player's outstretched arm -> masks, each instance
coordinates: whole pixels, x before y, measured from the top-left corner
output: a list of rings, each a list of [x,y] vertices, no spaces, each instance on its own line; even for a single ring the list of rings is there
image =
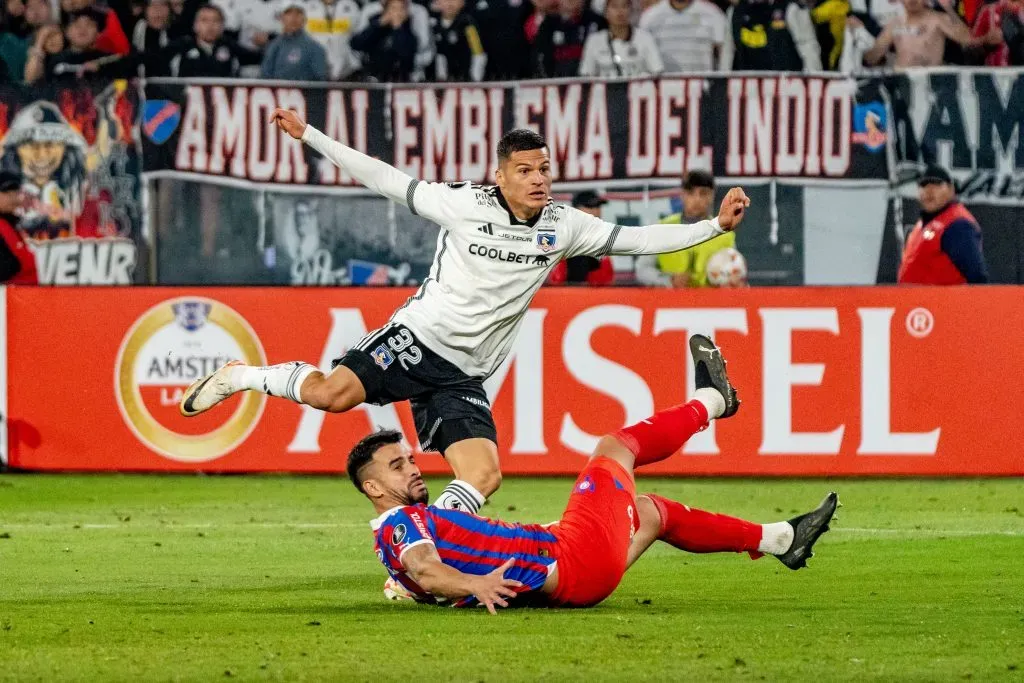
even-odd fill
[[[512,567],[514,562],[510,559],[487,575],[472,575],[461,572],[443,563],[432,543],[422,543],[408,549],[400,560],[409,574],[420,587],[436,596],[452,599],[458,599],[472,595],[493,614],[496,614],[495,606],[508,607],[507,599],[516,597],[516,589],[522,586],[521,582],[504,578],[504,573]]]
[[[340,143],[332,139],[304,121],[294,111],[277,108],[269,120],[292,137],[301,140],[336,165],[349,173],[356,181],[377,193],[407,206],[418,181],[388,164]]]
[[[733,187],[724,197],[717,217],[688,225],[668,224],[659,224],[619,230],[608,250],[610,254],[657,254],[678,251],[704,242],[724,232],[735,230],[742,220],[750,201],[741,188]]]
[[[411,212],[442,224],[449,223],[458,217],[460,203],[453,188],[444,183],[422,182],[384,162],[337,142],[305,122],[293,110],[275,109],[270,121],[292,137],[301,140],[337,166],[344,169],[357,181],[372,191],[408,207]]]
[[[615,225],[577,211],[576,235],[572,246],[565,257],[581,255],[602,256],[608,254],[646,255],[673,252],[699,244],[725,232],[734,230],[742,220],[750,201],[742,189],[737,187],[730,190],[723,199],[718,217],[688,225],[670,224],[658,224],[639,227],[626,227]]]

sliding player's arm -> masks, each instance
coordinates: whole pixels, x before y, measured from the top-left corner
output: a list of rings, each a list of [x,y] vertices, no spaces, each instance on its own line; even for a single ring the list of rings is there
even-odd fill
[[[718,217],[687,225],[671,224],[660,224],[638,227],[625,227],[612,224],[579,212],[582,222],[577,227],[576,235],[566,257],[581,255],[602,256],[608,254],[623,254],[638,255],[668,253],[694,246],[736,228],[742,220],[750,201],[741,188],[733,188],[724,196]]]
[[[507,598],[516,597],[516,589],[522,586],[521,582],[504,578],[504,573],[513,566],[514,560],[510,559],[487,575],[476,575],[466,574],[450,566],[443,563],[433,543],[419,543],[408,548],[400,559],[410,577],[424,590],[435,596],[456,600],[464,597],[473,596],[493,614],[496,614],[495,606],[508,607]]]
[[[454,196],[457,191],[447,184],[422,182],[388,164],[340,143],[300,119],[293,110],[275,109],[270,122],[275,123],[293,138],[300,140],[322,155],[332,163],[343,169],[358,182],[373,191],[396,202],[407,206],[416,215],[420,215],[439,223],[449,223],[457,218],[458,199]]]

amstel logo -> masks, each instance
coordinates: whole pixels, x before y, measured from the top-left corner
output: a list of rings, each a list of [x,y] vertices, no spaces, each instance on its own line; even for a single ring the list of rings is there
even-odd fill
[[[119,351],[115,369],[115,389],[120,410],[127,424],[141,441],[159,454],[176,461],[204,462],[216,459],[230,452],[246,439],[257,424],[265,403],[265,396],[257,392],[243,392],[229,399],[206,414],[187,419],[179,415],[178,404],[188,384],[235,358],[251,365],[266,365],[264,351],[254,331],[236,311],[215,300],[197,297],[183,297],[164,301],[145,312],[126,334]]]

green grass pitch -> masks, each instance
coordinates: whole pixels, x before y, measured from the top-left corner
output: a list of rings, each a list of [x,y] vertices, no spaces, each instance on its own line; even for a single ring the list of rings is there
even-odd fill
[[[343,478],[0,475],[0,680],[164,681],[221,680],[395,681],[734,680],[885,681],[1024,680],[1024,486],[1021,480],[922,481],[642,480],[640,486],[703,508],[770,522],[814,506],[828,489],[838,490],[845,506],[807,569],[792,573],[770,557],[753,562],[744,555],[695,556],[659,544],[635,566],[609,601],[591,610],[510,610],[493,617],[480,610],[450,610],[384,601],[381,590],[385,575],[371,549],[368,505]],[[491,517],[548,522],[558,517],[572,484],[566,479],[509,479],[485,510]]]

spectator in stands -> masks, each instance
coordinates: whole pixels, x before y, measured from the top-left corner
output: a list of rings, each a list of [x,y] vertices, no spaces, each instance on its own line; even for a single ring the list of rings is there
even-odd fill
[[[946,39],[953,41],[966,48],[979,47],[983,40],[973,37],[965,24],[948,13],[931,11],[925,4],[925,0],[903,0],[906,16],[901,19],[895,19],[885,27],[872,46],[864,55],[864,63],[871,66],[882,63],[890,48],[894,48],[896,55],[894,66],[898,68],[921,66],[942,66]]]
[[[310,36],[324,47],[328,62],[330,80],[339,80],[348,78],[358,71],[361,65],[359,58],[351,44],[351,39],[361,28],[362,17],[359,3],[354,0],[305,0],[304,7],[307,16],[306,29]],[[425,22],[426,10],[421,7]]]
[[[175,77],[190,78],[206,77],[219,78],[233,78],[238,76],[241,61],[240,56],[241,52],[238,45],[224,37],[224,12],[217,6],[208,4],[200,7],[195,16],[193,37],[185,40],[175,47],[170,62],[171,75]],[[251,57],[246,53],[246,59]]]
[[[26,19],[25,14],[26,9],[23,0],[5,0],[3,8],[2,18],[0,18],[0,32],[9,33],[19,37],[25,37],[31,33],[32,29],[29,25]]]
[[[24,71],[24,82],[30,84],[40,81],[46,74],[46,60],[50,57],[61,53],[64,49],[64,36],[59,25],[55,24],[48,24],[37,31],[33,45],[29,50]]]
[[[369,80],[379,82],[406,82],[411,80],[414,71],[418,44],[409,14],[409,0],[385,0],[384,8],[382,12],[371,17],[367,27],[352,38],[352,47],[363,54],[364,73]]]
[[[589,35],[608,28],[604,18],[591,11],[586,5],[585,0],[559,0],[559,14],[548,16],[540,26],[534,45],[535,65],[534,75],[538,77],[569,77],[578,75],[584,45]]]
[[[142,66],[142,75],[149,77],[165,77],[170,75],[170,66],[167,54],[172,42],[169,30],[171,23],[171,12],[169,0],[147,0],[143,16],[136,24],[132,31],[132,48],[141,56]]]
[[[907,238],[898,275],[899,284],[918,284],[945,285],[988,282],[988,275],[983,256],[981,230],[976,220],[958,199],[951,175],[941,166],[929,165],[918,181],[921,216]]]
[[[127,55],[131,50],[130,44],[117,15],[112,9],[98,6],[94,0],[60,0],[62,24],[67,28],[72,18],[83,11],[88,10],[102,15],[100,32],[96,40],[96,49],[107,54]]]
[[[191,38],[193,34],[195,19],[198,8],[195,2],[183,0],[170,0],[171,16],[171,25],[170,32],[173,38]]]
[[[723,53],[723,66],[734,70],[761,71],[813,72],[822,70],[821,53],[809,11],[797,0],[740,0],[727,14],[728,28]]]
[[[517,80],[529,77],[531,65],[530,58],[530,45],[525,32],[525,24],[533,12],[533,5],[527,0],[470,0],[470,8],[479,31],[484,50],[487,55],[486,72],[486,80]]]
[[[16,213],[22,202],[21,190],[22,182],[20,174],[7,171],[0,171],[0,284],[38,284],[35,257],[33,253],[28,247],[19,228],[20,219]]]
[[[487,60],[475,21],[470,13],[466,11],[464,0],[436,0],[435,5],[439,15],[431,18],[436,54],[431,76],[433,80],[440,82],[450,81],[455,82],[480,81],[484,78]]]
[[[986,66],[1024,66],[1024,0],[997,0],[981,8],[972,32],[975,38],[981,39],[986,53],[985,62]]]
[[[98,37],[103,28],[103,23],[108,16],[105,12],[91,8],[87,8],[70,15],[65,33],[67,48],[58,53],[47,55],[41,64],[43,73],[47,82],[72,82],[81,78],[95,78],[104,79],[129,77],[134,75],[134,61],[117,54],[112,54],[98,48]],[[34,70],[40,66],[38,58],[33,53],[26,68],[26,81],[33,82],[39,76]]]
[[[842,51],[847,19],[850,12],[850,0],[815,0],[810,6],[810,15],[818,43],[822,67],[826,70],[834,70],[838,68]]]
[[[720,53],[726,37],[726,20],[722,10],[707,0],[662,0],[648,8],[641,16],[638,27],[652,34],[659,49],[666,73],[690,72],[707,72],[729,66],[721,63]]]
[[[690,248],[666,254],[641,256],[636,259],[635,269],[638,282],[650,286],[666,286],[678,288],[710,286],[707,279],[707,263],[711,256],[722,249],[735,246],[735,233],[727,232],[708,241]],[[703,170],[691,170],[683,176],[681,199],[682,212],[662,219],[662,224],[691,224],[711,217],[715,188],[715,180],[712,174]]]
[[[614,285],[614,271],[611,259],[608,255],[598,258],[588,256],[574,256],[561,262],[550,272],[546,285],[581,284],[596,286]],[[572,197],[572,206],[597,218],[601,218],[601,208],[608,201],[593,191],[581,191]]]
[[[408,18],[410,30],[415,38],[416,50],[412,73],[404,80],[422,81],[425,77],[426,70],[431,66],[434,60],[435,50],[429,12],[423,5],[406,0],[404,11]],[[386,9],[380,0],[374,0],[365,4],[360,17],[359,31],[363,31],[370,25],[370,21],[373,17],[381,15]]]
[[[261,76],[268,79],[303,81],[328,81],[329,75],[326,53],[323,47],[305,31],[306,17],[303,6],[299,0],[291,0],[285,4],[281,17],[281,33],[268,47],[262,63]]]
[[[590,35],[584,45],[579,74],[583,76],[618,77],[631,77],[660,74],[665,68],[653,36],[643,29],[634,29],[630,23],[631,4],[629,0],[608,0],[604,14],[610,28]]]
[[[225,14],[225,35],[237,42],[240,47],[254,53],[262,54],[273,38],[277,36],[280,27],[279,16],[281,9],[275,0],[215,0],[214,4],[218,5]]]
[[[527,43],[532,49],[536,42],[541,26],[547,18],[557,15],[559,10],[560,0],[532,0],[532,9],[524,24],[524,33]],[[532,54],[528,56],[529,68],[529,72],[532,74],[535,68]]]
[[[52,9],[48,0],[26,0],[24,7],[24,18],[26,26],[32,31],[23,37],[13,33],[5,32],[0,34],[0,61],[4,64],[8,81],[14,83],[23,81],[30,48],[34,45],[41,29],[52,23]]]

